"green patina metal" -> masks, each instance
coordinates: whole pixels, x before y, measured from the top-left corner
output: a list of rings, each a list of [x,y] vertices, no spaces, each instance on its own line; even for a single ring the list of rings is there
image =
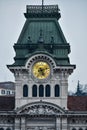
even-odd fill
[[[51,18],[45,18],[41,19],[43,18],[39,19],[41,18],[37,19],[39,18],[33,19],[33,18],[31,19],[27,19],[21,34],[18,40],[18,43],[22,44],[26,44],[28,41],[28,37],[30,37],[32,44],[34,44],[38,42],[38,39],[40,35],[40,30],[42,30],[43,35],[44,43],[49,44],[50,44],[52,36],[54,38],[54,42],[55,44],[62,43],[60,44],[65,43],[67,43],[62,31],[58,22],[57,23],[57,19]]]
[[[70,52],[70,47],[65,38],[60,26],[58,22],[58,20],[60,17],[59,9],[57,5],[48,5],[41,7],[43,6],[36,6],[32,5],[34,6],[27,6],[27,9],[25,14],[24,14],[26,18],[26,21],[21,33],[17,42],[14,46],[14,47],[16,54],[15,59],[14,57],[15,63],[9,66],[24,66],[29,57],[31,57],[31,56],[39,53],[43,53],[51,56],[55,61],[57,65],[70,65],[70,61],[69,60],[68,55]]]

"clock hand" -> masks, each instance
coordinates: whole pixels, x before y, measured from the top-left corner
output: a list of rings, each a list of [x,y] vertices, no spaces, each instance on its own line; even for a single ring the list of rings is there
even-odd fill
[[[44,71],[45,69],[43,68],[39,68],[38,72],[42,75],[44,76],[45,75]]]

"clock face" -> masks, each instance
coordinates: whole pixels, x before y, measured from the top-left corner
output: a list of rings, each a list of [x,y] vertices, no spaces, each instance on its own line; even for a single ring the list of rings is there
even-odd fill
[[[48,77],[50,74],[50,66],[48,65],[49,64],[43,61],[38,61],[40,62],[36,62],[33,66],[33,74],[36,78],[40,79],[44,79]]]

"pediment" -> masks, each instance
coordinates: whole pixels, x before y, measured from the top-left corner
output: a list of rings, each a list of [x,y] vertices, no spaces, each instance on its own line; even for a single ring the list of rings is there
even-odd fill
[[[63,109],[56,105],[48,102],[35,102],[33,103],[28,104],[24,106],[23,106],[20,108],[16,110],[17,114],[21,114],[32,115],[55,115],[64,114],[65,112]]]

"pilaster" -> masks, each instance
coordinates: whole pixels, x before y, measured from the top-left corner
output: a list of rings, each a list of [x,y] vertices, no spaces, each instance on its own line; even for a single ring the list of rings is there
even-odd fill
[[[63,117],[62,120],[62,130],[67,130],[67,118]]]
[[[25,130],[26,129],[25,126],[25,117],[21,117],[21,130]]]
[[[56,117],[56,130],[61,130],[61,122],[60,117]]]
[[[20,118],[16,117],[15,119],[14,130],[20,130]]]
[[[69,70],[62,70],[60,77],[60,81],[61,91],[61,100],[62,98],[61,103],[62,108],[67,109],[67,102],[68,88],[68,76],[69,76],[67,71]]]

